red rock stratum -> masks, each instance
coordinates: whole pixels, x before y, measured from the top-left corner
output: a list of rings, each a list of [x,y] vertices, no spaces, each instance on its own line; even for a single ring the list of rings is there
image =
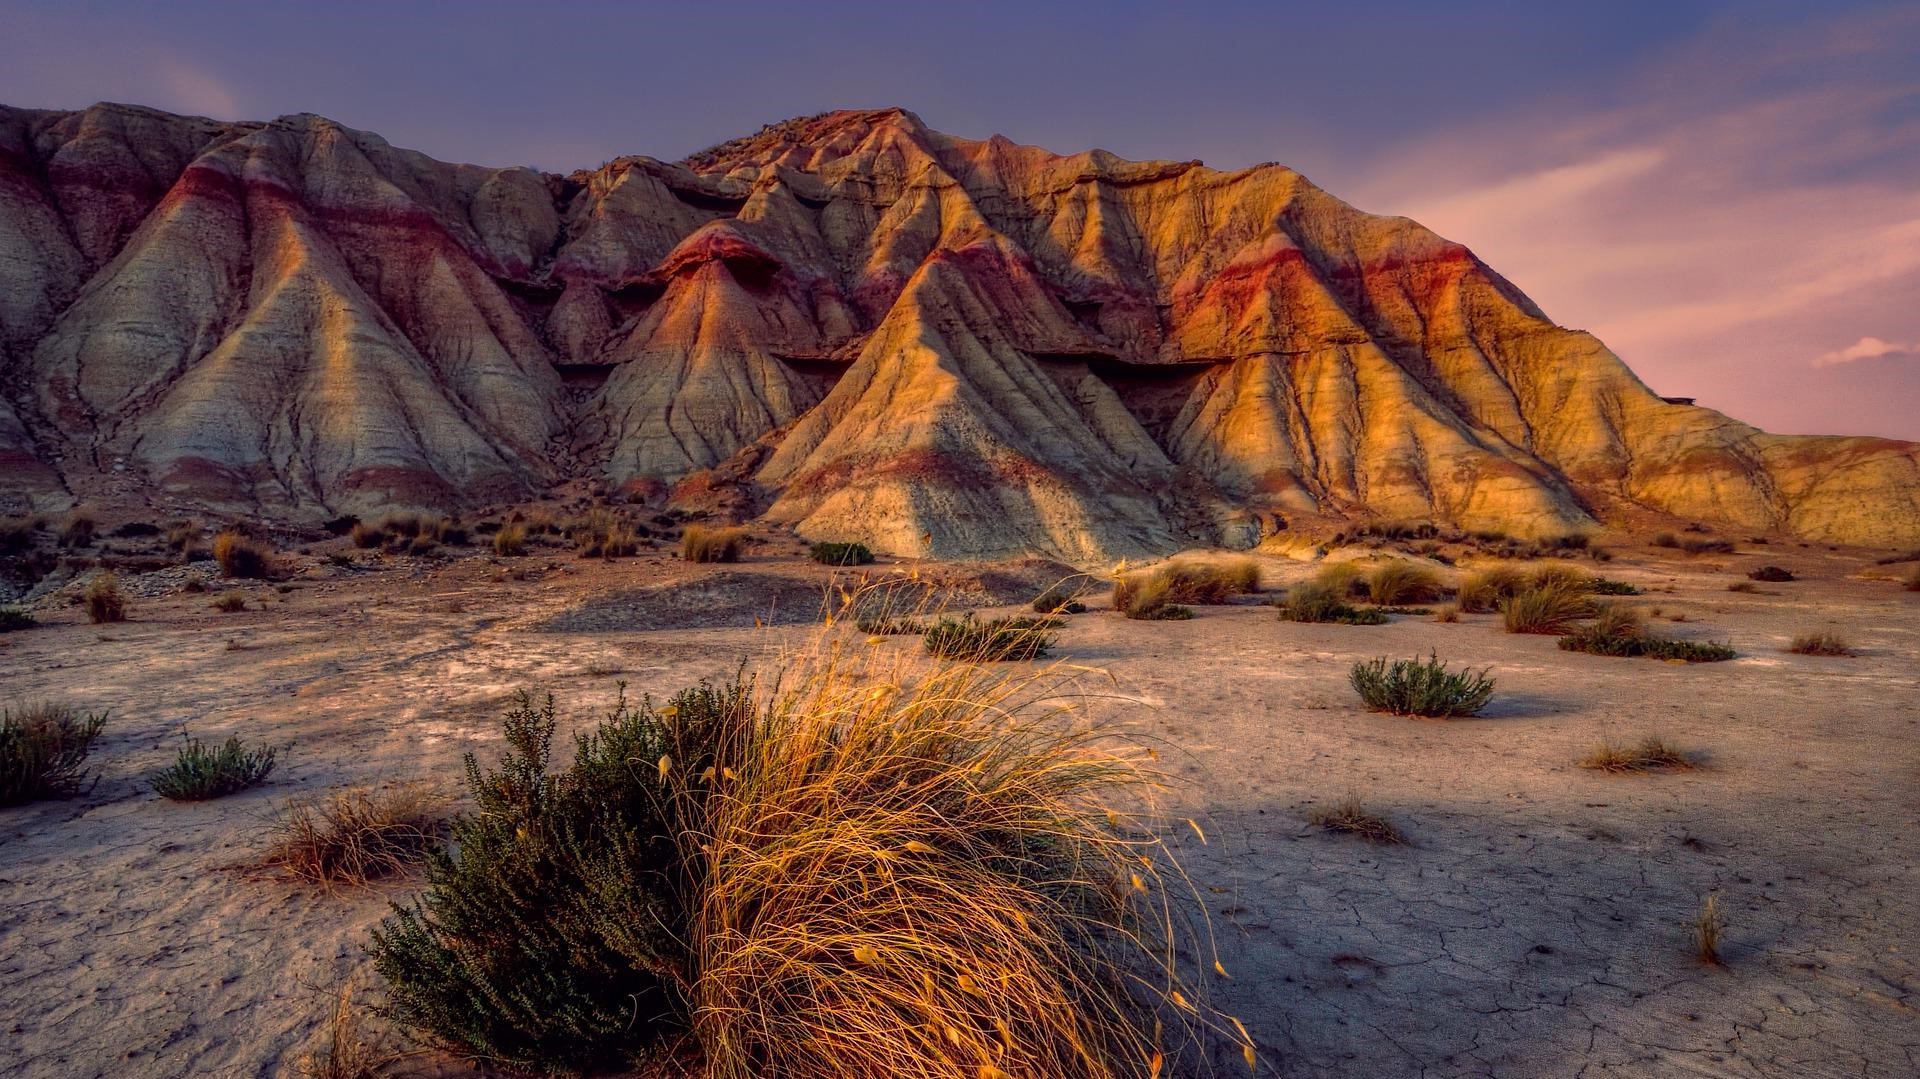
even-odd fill
[[[897,555],[996,556],[1032,550],[1079,560],[1164,551],[1190,542],[1247,544],[1284,522],[1365,515],[1544,533],[1650,512],[1836,542],[1920,543],[1920,445],[1868,437],[1782,437],[1653,393],[1592,335],[1563,328],[1468,250],[1406,219],[1361,213],[1278,164],[1231,172],[945,136],[903,110],[850,111],[787,121],[673,164],[636,156],[568,176],[443,163],[313,115],[232,124],[105,104],[77,112],[0,109],[0,507],[51,509],[131,491],[160,504],[308,518],[398,505],[460,507],[532,497],[567,479],[594,478],[636,497],[729,507],[821,539],[861,539]]]

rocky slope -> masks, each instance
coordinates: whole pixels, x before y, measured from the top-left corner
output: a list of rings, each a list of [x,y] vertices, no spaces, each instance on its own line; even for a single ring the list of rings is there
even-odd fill
[[[1833,541],[1920,543],[1920,445],[1879,439],[1780,437],[1652,393],[1595,338],[1560,327],[1470,252],[1407,220],[1362,214],[1277,164],[1235,172],[946,137],[903,110],[836,113],[785,122],[674,164],[630,157],[566,177],[442,163],[312,115],[232,124],[103,104],[69,113],[0,108],[0,509],[127,497],[281,516],[506,502],[585,476],[636,499],[722,506],[821,538],[862,538],[894,553],[956,557],[1035,551],[1081,560],[1156,552],[1193,542],[1242,544],[1313,519],[1370,515],[1547,533],[1650,512]]]

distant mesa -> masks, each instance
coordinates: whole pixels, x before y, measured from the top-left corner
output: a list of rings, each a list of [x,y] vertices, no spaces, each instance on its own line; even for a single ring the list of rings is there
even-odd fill
[[[790,120],[673,163],[632,156],[567,176],[443,163],[313,115],[230,124],[105,103],[76,113],[0,108],[0,511],[129,498],[302,520],[402,506],[468,507],[524,499],[584,478],[627,496],[758,517],[815,539],[860,539],[897,556],[994,557],[1034,552],[1082,563],[1203,543],[1246,546],[1279,524],[1380,516],[1540,534],[1654,513],[1834,542],[1920,543],[1920,446],[1881,438],[1777,436],[1649,389],[1592,335],[1563,328],[1469,251],[1406,219],[1362,214],[1281,165],[1218,173],[1193,162],[1140,162],[941,135],[904,110],[846,111]]]

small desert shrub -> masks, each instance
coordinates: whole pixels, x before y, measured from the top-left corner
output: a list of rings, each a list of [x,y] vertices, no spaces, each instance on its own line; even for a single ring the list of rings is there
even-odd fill
[[[681,557],[686,561],[700,563],[731,563],[740,561],[743,547],[748,534],[746,529],[737,527],[711,528],[698,525],[688,525],[684,531],[681,547]]]
[[[1373,843],[1386,844],[1404,844],[1405,838],[1390,820],[1365,808],[1357,794],[1350,794],[1329,805],[1314,807],[1308,814],[1309,822],[1330,831],[1354,835]]]
[[[1689,662],[1715,662],[1733,659],[1737,655],[1729,645],[1712,642],[1681,641],[1646,632],[1640,613],[1618,604],[1602,604],[1597,607],[1591,622],[1568,633],[1559,640],[1559,647],[1565,650],[1605,656],[1640,657]]]
[[[1754,582],[1744,580],[1728,583],[1727,588],[1728,592],[1750,594],[1757,594],[1761,591]]]
[[[1350,683],[1371,710],[1393,714],[1432,717],[1470,716],[1478,713],[1490,699],[1494,686],[1485,668],[1477,674],[1470,668],[1451,673],[1445,664],[1431,654],[1427,660],[1412,659],[1389,661],[1383,657],[1355,664],[1350,671]]]
[[[970,662],[986,662],[1035,659],[1045,656],[1054,642],[1054,637],[1046,631],[1046,623],[1028,619],[1000,618],[980,623],[969,617],[961,619],[943,619],[925,632],[924,641],[927,652],[937,658]]]
[[[216,598],[212,605],[215,610],[225,613],[234,613],[244,611],[247,605],[246,597],[242,593],[235,591],[229,591]]]
[[[1439,623],[1460,623],[1460,607],[1451,604],[1440,608],[1435,612],[1434,620]]]
[[[360,518],[356,515],[341,515],[328,520],[322,526],[326,532],[334,536],[341,536],[348,535],[356,525],[360,525]]]
[[[31,611],[22,606],[0,606],[0,633],[19,631],[34,627],[38,623]]]
[[[192,593],[203,593],[207,590],[206,578],[196,571],[188,573],[183,580],[181,588],[183,592]]]
[[[517,522],[509,522],[504,524],[493,533],[492,548],[495,554],[504,557],[516,557],[524,554],[527,542],[527,533],[524,525]]]
[[[1357,609],[1344,601],[1339,594],[1318,583],[1309,583],[1295,587],[1278,606],[1280,620],[1307,623],[1331,623],[1355,625],[1373,625],[1384,624],[1390,620],[1385,612],[1375,609]]]
[[[421,861],[437,843],[444,825],[440,802],[418,786],[404,786],[378,792],[357,788],[336,792],[327,799],[293,802],[277,828],[272,845],[260,864],[324,887],[335,884],[362,885],[404,870]]]
[[[385,534],[379,526],[371,526],[363,522],[357,522],[351,526],[349,533],[350,541],[355,547],[362,549],[371,549],[380,547],[385,539]]]
[[[95,539],[96,521],[92,516],[84,513],[78,513],[69,518],[59,537],[60,546],[68,548],[80,548],[92,545]]]
[[[112,537],[129,539],[150,537],[159,535],[162,530],[157,524],[141,521],[129,521],[115,527],[109,533]]]
[[[1734,544],[1730,541],[1724,540],[1690,540],[1681,541],[1680,548],[1688,554],[1719,553],[1733,553],[1736,549]]]
[[[229,529],[217,534],[212,548],[215,561],[228,578],[264,579],[269,575],[270,565],[268,553],[263,545],[236,530]]]
[[[1609,739],[1598,744],[1578,764],[1583,768],[1613,773],[1665,770],[1691,770],[1698,767],[1694,757],[1657,736],[1648,736],[1633,744],[1620,743]]]
[[[35,800],[73,795],[90,786],[84,763],[106,720],[106,712],[82,714],[64,704],[46,703],[0,711],[0,806],[18,805]]]
[[[570,523],[566,531],[580,557],[612,559],[633,556],[639,549],[638,536],[630,522],[609,510],[596,508]]]
[[[1829,631],[1822,631],[1799,634],[1793,641],[1788,650],[1793,653],[1805,655],[1850,657],[1856,654],[1849,642],[1839,634]]]
[[[209,750],[199,739],[188,739],[173,763],[150,779],[149,784],[156,793],[174,801],[195,801],[222,797],[257,785],[265,781],[275,765],[275,750],[269,747],[246,749],[236,735],[219,746]]]
[[[104,570],[94,576],[83,593],[84,602],[91,622],[96,624],[121,622],[126,619],[128,602],[126,595],[119,583],[117,575],[112,570]]]
[[[1592,594],[1610,596],[1632,596],[1641,594],[1641,590],[1631,583],[1609,579],[1604,577],[1595,577],[1589,582],[1588,589]]]
[[[1573,622],[1594,614],[1594,605],[1584,588],[1570,586],[1562,582],[1553,582],[1545,585],[1528,587],[1507,599],[1501,606],[1504,627],[1508,633],[1547,634],[1563,633]]]
[[[434,553],[439,545],[433,535],[426,533],[421,533],[405,541],[405,552],[413,556],[424,556]]]
[[[1717,966],[1721,965],[1720,944],[1725,924],[1716,895],[1708,894],[1694,923],[1694,941],[1697,958],[1704,963]]]
[[[1463,582],[1457,595],[1461,611],[1476,613],[1486,613],[1499,610],[1501,604],[1527,586],[1527,577],[1521,570],[1508,566],[1496,566],[1474,571]]]
[[[1783,583],[1797,580],[1796,576],[1790,571],[1781,567],[1769,565],[1760,567],[1748,572],[1747,577],[1753,581],[1769,583]]]
[[[1366,578],[1367,597],[1376,605],[1393,606],[1431,602],[1442,598],[1446,591],[1438,575],[1431,570],[1410,562],[1395,560],[1377,566]]]
[[[1558,550],[1584,550],[1588,548],[1591,540],[1589,535],[1585,533],[1569,533],[1547,539],[1543,542],[1545,546]]]
[[[812,560],[819,563],[836,566],[845,566],[871,564],[874,560],[873,552],[862,542],[823,542],[813,543],[808,552]]]
[[[1033,600],[1031,607],[1036,613],[1052,615],[1057,614],[1075,614],[1084,613],[1087,609],[1086,605],[1078,600],[1079,590],[1063,585],[1056,585],[1049,588]]]

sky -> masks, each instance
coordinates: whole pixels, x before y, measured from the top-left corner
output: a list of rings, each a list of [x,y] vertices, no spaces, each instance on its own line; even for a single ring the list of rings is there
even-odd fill
[[[1200,159],[1220,169],[1281,161],[1363,210],[1406,215],[1473,249],[1563,324],[1595,332],[1659,393],[1691,397],[1772,431],[1920,437],[1920,4],[1706,0],[1572,5],[1461,0],[1438,3],[830,3],[359,3],[0,3],[0,32],[14,43],[0,72],[0,103],[69,108],[109,99],[234,120],[316,112],[444,159],[569,171],[635,152],[671,159],[781,119],[836,108],[906,106],[939,130],[975,138],[997,133],[1064,153],[1097,146],[1129,158]]]

